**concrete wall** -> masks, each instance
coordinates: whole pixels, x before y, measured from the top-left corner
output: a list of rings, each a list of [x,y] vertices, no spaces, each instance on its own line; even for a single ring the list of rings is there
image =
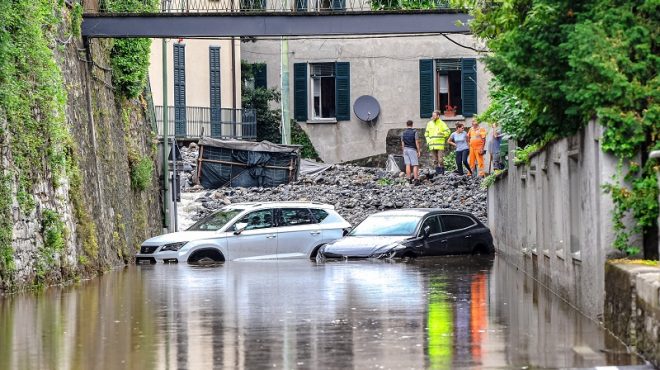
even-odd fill
[[[234,42],[235,48],[235,59],[234,69],[232,69],[232,61],[231,40],[223,39],[214,40],[184,39],[168,39],[167,47],[168,91],[168,106],[174,106],[173,45],[177,43],[185,44],[186,76],[186,106],[210,107],[210,83],[209,60],[209,46],[220,46],[221,82],[221,102],[222,108],[233,108],[232,92],[235,88],[236,108],[241,108],[241,64],[240,41],[238,37]],[[162,55],[162,44],[161,39],[152,39],[149,75],[154,105],[162,105],[163,100]]]
[[[605,313],[605,326],[626,343],[631,346],[657,367],[660,367],[660,266],[649,266],[633,264],[611,263],[606,266],[605,282],[606,286]]]
[[[420,118],[419,85],[419,59],[478,57],[475,51],[458,46],[439,35],[427,36],[360,38],[289,39],[289,96],[291,114],[294,108],[293,87],[293,63],[350,62],[350,82],[351,120],[331,123],[300,122],[323,161],[332,163],[346,161],[385,153],[387,132],[394,128],[404,128],[407,120],[414,120],[414,128],[424,128],[428,119]],[[280,89],[280,41],[261,40],[253,43],[244,43],[241,50],[243,59],[255,63],[267,63],[268,87]],[[353,113],[353,102],[362,95],[370,95],[376,98],[380,104],[381,112],[376,122],[371,124],[360,121]],[[477,62],[478,112],[484,111],[488,105],[487,86],[491,76],[485,71],[483,63]],[[458,43],[478,49],[484,49],[471,35],[450,35]],[[456,122],[447,120],[450,127]],[[458,117],[457,121],[466,121]]]
[[[613,206],[609,195],[603,193],[601,186],[616,173],[617,159],[600,151],[601,126],[592,122],[576,136],[562,139],[548,146],[532,158],[529,165],[516,166],[511,164],[508,171],[489,188],[488,217],[496,248],[500,254],[532,275],[594,319],[603,312],[604,278],[604,265],[606,259],[617,254],[611,247],[614,237],[611,213]],[[513,158],[513,153],[509,153],[509,158]],[[511,151],[516,146],[510,145]]]

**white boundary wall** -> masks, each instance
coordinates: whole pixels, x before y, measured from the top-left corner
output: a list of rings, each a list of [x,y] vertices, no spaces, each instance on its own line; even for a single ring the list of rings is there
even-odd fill
[[[592,318],[596,318],[603,312],[604,288],[604,267],[607,257],[616,256],[616,251],[611,247],[615,236],[611,219],[613,206],[610,195],[603,193],[602,185],[609,182],[616,173],[618,160],[612,155],[603,153],[599,144],[603,128],[594,121],[575,135],[552,143],[531,158],[529,165],[516,166],[511,162],[507,173],[500,177],[488,190],[488,222],[494,238],[497,251],[506,259],[537,279]],[[515,145],[509,145],[511,152]],[[510,151],[509,158],[514,158]]]

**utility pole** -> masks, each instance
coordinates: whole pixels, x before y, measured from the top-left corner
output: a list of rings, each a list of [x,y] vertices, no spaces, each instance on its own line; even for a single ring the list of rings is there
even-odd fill
[[[281,144],[291,144],[291,133],[289,111],[289,73],[288,50],[288,37],[282,37],[281,40],[281,94]]]
[[[169,129],[168,120],[168,81],[167,58],[167,41],[164,37],[162,40],[162,55],[163,97],[163,147],[163,185],[164,189],[163,202],[163,226],[169,233],[169,204],[170,200],[169,181],[169,155],[168,151],[169,137],[168,133]]]

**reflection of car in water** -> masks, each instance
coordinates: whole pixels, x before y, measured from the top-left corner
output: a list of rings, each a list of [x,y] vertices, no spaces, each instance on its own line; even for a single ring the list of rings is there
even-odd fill
[[[451,256],[451,257],[415,259],[405,263],[390,263],[380,260],[363,260],[340,263],[319,264],[290,260],[282,261],[264,260],[208,266],[139,266],[145,277],[138,283],[152,285],[145,299],[154,307],[174,307],[166,310],[155,310],[150,314],[159,316],[154,337],[160,344],[155,359],[187,357],[189,368],[219,369],[228,368],[260,369],[275,366],[279,368],[360,369],[373,368],[375,363],[387,368],[475,368],[481,363],[470,349],[482,345],[475,332],[486,328],[473,324],[488,316],[488,302],[472,308],[471,298],[476,278],[483,276],[481,284],[485,287],[493,259],[488,256]],[[455,338],[462,331],[465,343],[457,343]]]
[[[318,258],[383,258],[427,256],[470,253],[480,253],[487,254],[493,252],[492,236],[488,228],[470,213],[458,211],[434,209],[406,209],[381,212],[370,216],[351,231],[348,236],[322,247],[319,251]]]
[[[331,205],[307,202],[266,202],[262,203],[238,203],[223,208],[193,225],[185,231],[166,234],[146,240],[136,256],[136,263],[144,261],[153,263],[157,261],[171,262],[218,262],[227,260],[250,259],[314,258],[319,247],[324,244],[339,239],[350,225],[334,209]]]

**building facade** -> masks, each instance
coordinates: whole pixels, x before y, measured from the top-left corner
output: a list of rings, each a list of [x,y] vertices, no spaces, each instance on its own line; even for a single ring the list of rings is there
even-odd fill
[[[255,128],[242,127],[244,121],[251,121],[251,117],[241,110],[241,64],[240,39],[209,39],[168,39],[166,44],[167,60],[167,95],[169,118],[169,134],[181,138],[197,138],[203,136],[223,137],[240,136]],[[163,79],[163,42],[159,39],[152,42],[149,78],[160,134],[162,133]]]
[[[290,115],[307,133],[323,161],[333,163],[358,159],[385,153],[387,132],[392,129],[403,128],[407,120],[413,120],[415,128],[424,128],[434,109],[443,111],[443,119],[452,127],[458,122],[471,122],[473,116],[488,107],[487,86],[491,76],[485,71],[477,51],[485,48],[470,35],[455,34],[446,36],[440,35],[325,38],[293,38],[288,41],[288,58],[282,58],[281,50],[282,42],[278,40],[261,40],[242,44],[242,57],[249,63],[265,63],[265,79],[267,87],[281,90],[281,60],[289,60],[285,68],[289,73],[288,90]],[[369,121],[362,121],[354,113],[354,102],[363,95],[370,95],[378,101],[380,108],[378,116]]]

